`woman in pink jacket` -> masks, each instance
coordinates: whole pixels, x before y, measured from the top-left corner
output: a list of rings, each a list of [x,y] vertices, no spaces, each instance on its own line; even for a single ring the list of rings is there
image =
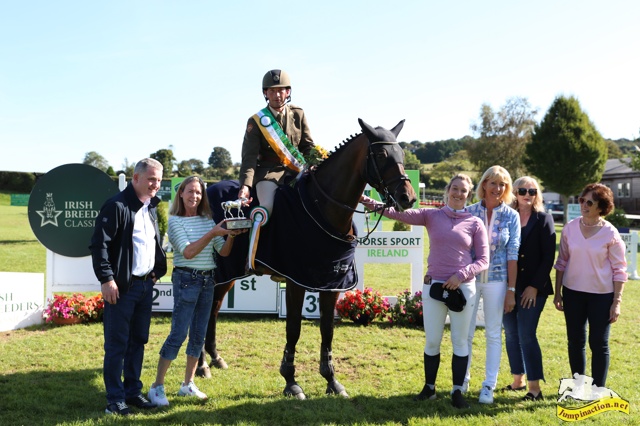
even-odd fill
[[[422,390],[414,399],[419,400],[436,400],[435,384],[440,361],[440,348],[447,314],[450,318],[453,353],[452,361],[453,385],[451,393],[452,405],[457,408],[470,408],[462,394],[462,389],[469,356],[467,341],[471,317],[474,310],[475,291],[475,276],[488,267],[489,261],[489,252],[488,239],[481,220],[466,211],[466,202],[472,195],[473,183],[467,175],[460,174],[453,177],[445,189],[445,206],[440,209],[411,209],[399,212],[392,208],[383,213],[385,217],[399,220],[408,224],[425,226],[429,235],[430,245],[427,274],[422,292],[423,310],[425,314],[424,326],[426,341],[424,352],[424,364],[425,384]],[[442,285],[447,295],[460,290],[466,300],[466,306],[451,308],[443,302],[430,297],[431,286]],[[384,206],[368,197],[363,196],[360,201],[370,210],[380,210]]]
[[[582,216],[566,224],[562,232],[558,257],[555,264],[556,274],[556,288],[554,303],[557,309],[564,312],[567,332],[569,361],[572,375],[576,373],[584,376],[586,367],[586,359],[587,323],[589,326],[589,344],[592,354],[591,364],[593,383],[599,387],[605,387],[610,359],[609,342],[610,325],[618,320],[624,284],[627,280],[626,248],[616,228],[602,218],[614,210],[613,192],[603,184],[588,184],[583,190],[579,200]]]

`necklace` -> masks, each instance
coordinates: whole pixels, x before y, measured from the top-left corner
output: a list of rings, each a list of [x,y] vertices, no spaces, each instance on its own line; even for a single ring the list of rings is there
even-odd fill
[[[595,224],[589,225],[585,223],[582,217],[580,218],[580,222],[583,226],[588,227],[595,227],[600,226],[602,225],[602,221],[601,218],[598,218],[598,220]]]

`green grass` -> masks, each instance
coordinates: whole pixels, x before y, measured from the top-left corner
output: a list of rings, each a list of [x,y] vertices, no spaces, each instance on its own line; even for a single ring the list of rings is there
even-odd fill
[[[285,382],[277,372],[285,340],[285,321],[274,316],[221,314],[218,331],[220,352],[229,365],[229,370],[215,370],[211,380],[197,379],[197,384],[210,398],[204,403],[175,396],[185,370],[184,347],[167,375],[166,386],[171,406],[123,419],[104,416],[105,399],[102,378],[102,324],[55,327],[49,324],[0,333],[0,425],[29,425],[182,424],[260,425],[458,425],[462,422],[468,425],[557,425],[562,423],[555,415],[558,380],[569,376],[564,319],[548,300],[539,325],[547,381],[541,386],[547,399],[540,403],[523,403],[518,398],[523,395],[496,393],[495,405],[484,406],[477,403],[478,391],[483,378],[485,341],[482,329],[478,330],[474,345],[471,389],[468,399],[472,406],[470,410],[458,411],[451,408],[448,393],[451,381],[450,360],[452,354],[450,336],[446,332],[442,345],[442,362],[437,383],[438,400],[417,403],[411,399],[423,386],[422,355],[425,335],[421,329],[393,328],[379,321],[366,328],[340,321],[336,325],[333,349],[337,376],[352,397],[348,400],[324,395],[326,383],[318,372],[320,333],[317,321],[304,321],[296,361],[298,380],[309,400],[299,401],[281,396]],[[612,327],[611,342],[612,355],[608,386],[631,403],[631,416],[611,411],[583,423],[640,424],[637,412],[640,396],[636,366],[640,348],[640,291],[635,280],[626,286],[620,321]],[[44,251],[29,229],[25,207],[8,207],[0,193],[0,271],[44,272]],[[365,285],[389,295],[409,287],[408,265],[384,265],[365,266]],[[153,317],[142,376],[145,392],[154,379],[159,350],[170,329],[170,314],[157,314]],[[510,384],[508,361],[504,350],[498,385]]]

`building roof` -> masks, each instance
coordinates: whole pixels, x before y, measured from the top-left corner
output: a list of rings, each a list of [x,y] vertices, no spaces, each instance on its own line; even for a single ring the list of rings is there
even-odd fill
[[[609,159],[606,161],[605,168],[602,179],[611,178],[617,175],[635,175],[640,176],[640,172],[633,170],[630,166],[630,158],[624,158],[622,159]]]

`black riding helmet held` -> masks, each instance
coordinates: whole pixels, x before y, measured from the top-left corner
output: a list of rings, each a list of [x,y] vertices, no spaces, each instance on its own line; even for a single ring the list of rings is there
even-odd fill
[[[291,84],[289,75],[286,72],[279,69],[274,69],[267,72],[264,76],[262,80],[262,88],[263,92],[270,88],[286,88],[291,89]],[[291,101],[290,95],[287,99],[287,103]]]

